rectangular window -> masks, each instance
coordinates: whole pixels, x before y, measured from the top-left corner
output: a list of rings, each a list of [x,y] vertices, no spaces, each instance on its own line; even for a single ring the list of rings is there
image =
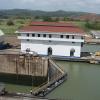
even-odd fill
[[[32,34],[32,37],[35,37],[35,34]]]
[[[60,38],[63,38],[63,35],[60,35]]]
[[[83,43],[81,43],[81,47],[83,47]]]
[[[82,35],[81,39],[84,39]]]
[[[69,38],[69,35],[67,35],[66,38]]]
[[[27,37],[29,37],[29,33],[28,32]]]
[[[38,34],[38,37],[40,37],[40,34]]]
[[[46,34],[43,34],[43,37],[46,37]]]
[[[72,36],[72,39],[74,39],[74,36]]]
[[[49,38],[53,37],[51,36],[53,35],[49,34]]]
[[[26,40],[29,41],[29,39]]]

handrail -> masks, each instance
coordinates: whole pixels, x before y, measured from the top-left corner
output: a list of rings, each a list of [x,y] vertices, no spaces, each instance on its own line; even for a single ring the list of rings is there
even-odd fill
[[[49,60],[51,64],[52,63],[63,75],[65,72],[61,67],[60,67],[51,60]]]

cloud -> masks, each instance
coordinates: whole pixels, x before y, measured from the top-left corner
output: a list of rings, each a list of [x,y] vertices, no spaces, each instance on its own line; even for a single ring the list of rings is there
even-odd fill
[[[100,0],[0,0],[0,9],[11,9],[18,8],[25,9],[40,10],[44,10],[48,11],[59,10],[74,11],[80,11],[89,12],[93,12],[100,13]]]

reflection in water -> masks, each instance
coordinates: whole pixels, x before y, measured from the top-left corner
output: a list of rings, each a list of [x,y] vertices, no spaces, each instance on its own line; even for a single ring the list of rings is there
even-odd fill
[[[79,66],[74,66],[72,71],[74,75],[74,77],[78,77],[79,73],[80,68],[79,70],[80,67]]]
[[[72,62],[58,61],[56,62],[60,65],[67,71],[68,75],[68,80],[60,86],[57,88],[46,97],[55,98],[59,98],[71,100],[100,100],[100,77],[99,79],[100,73],[100,65],[88,64],[88,63]]]

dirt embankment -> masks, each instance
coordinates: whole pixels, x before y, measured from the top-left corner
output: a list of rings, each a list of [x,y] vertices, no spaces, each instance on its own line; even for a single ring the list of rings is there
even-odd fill
[[[17,35],[4,35],[4,43],[8,43],[14,47],[15,47],[19,46],[20,48],[20,41],[17,37]]]

